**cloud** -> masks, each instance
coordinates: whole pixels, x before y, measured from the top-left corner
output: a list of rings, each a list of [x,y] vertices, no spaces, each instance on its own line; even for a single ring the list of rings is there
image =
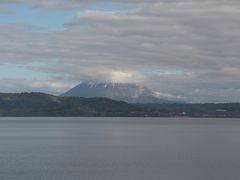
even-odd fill
[[[15,63],[28,63],[32,61],[54,60],[55,65],[41,66],[36,70],[52,74],[52,82],[57,82],[61,79],[72,82],[78,82],[86,80],[130,82],[136,82],[144,84],[162,93],[182,97],[189,101],[198,101],[203,102],[210,101],[217,102],[240,101],[239,84],[240,53],[237,47],[240,47],[240,2],[235,0],[177,0],[159,1],[153,0],[145,2],[140,0],[125,0],[121,1],[128,9],[116,12],[90,11],[80,11],[76,16],[65,23],[65,29],[57,32],[43,32],[36,27],[29,27],[17,24],[0,24],[0,63],[8,62]],[[74,8],[98,1],[34,1],[29,0],[25,2],[37,7],[54,8]],[[165,69],[165,72],[145,72],[145,68]],[[54,91],[54,86],[46,85],[45,88]],[[56,87],[56,92],[60,89]]]
[[[90,4],[97,3],[108,3],[106,2],[115,3],[119,3],[119,1],[115,0],[108,1],[102,0],[40,0],[42,1],[36,0],[1,0],[0,3],[10,3],[14,2],[21,3],[25,3],[33,6],[34,7],[39,7],[53,9],[63,9],[76,8],[83,7]],[[147,5],[151,5],[149,6],[155,5],[155,3],[161,3],[171,5],[176,4],[182,6],[194,4],[197,0],[147,0],[149,1],[143,0],[121,0],[121,2],[120,3],[131,6],[138,6],[143,7]],[[238,0],[227,0],[229,1],[223,0],[202,0],[200,3],[214,4],[217,5],[219,4],[234,5],[239,3]]]
[[[61,94],[61,93],[66,91],[70,88],[68,87],[74,87],[74,86],[77,82],[72,81],[68,81],[60,80],[62,81],[52,80],[29,80],[21,78],[10,78],[12,79],[6,78],[1,78],[0,81],[1,86],[0,88],[0,92],[15,93],[30,92],[34,91],[35,92],[43,92],[52,94],[57,95]]]

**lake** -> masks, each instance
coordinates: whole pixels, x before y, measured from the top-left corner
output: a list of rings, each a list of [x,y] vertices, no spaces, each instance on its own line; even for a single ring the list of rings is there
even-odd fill
[[[0,179],[3,180],[235,180],[240,179],[240,119],[192,119],[136,118],[0,118]]]

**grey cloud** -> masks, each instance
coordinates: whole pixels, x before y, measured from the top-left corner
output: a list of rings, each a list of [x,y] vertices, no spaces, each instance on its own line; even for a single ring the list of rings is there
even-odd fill
[[[7,1],[13,2],[13,1],[25,3],[28,3],[32,5],[37,7],[52,8],[76,8],[84,6],[88,4],[95,3],[103,3],[107,2],[120,3],[131,5],[135,5],[137,4],[143,6],[151,4],[149,5],[151,5],[155,3],[176,4],[183,6],[195,3],[195,1],[193,0],[147,0],[149,1],[143,0],[121,0],[120,2],[117,0],[111,0],[106,1],[102,0],[40,0],[42,1],[36,0],[3,0],[3,2],[9,2]],[[229,1],[223,0],[202,0],[201,3],[214,4],[225,4],[229,5],[237,4],[238,2],[238,0],[227,0]]]
[[[12,93],[33,92],[42,92],[58,95],[65,91],[69,89],[69,87],[72,87],[78,82],[74,81],[65,81],[61,79],[62,80],[29,80],[18,78],[12,79],[6,78],[2,78],[0,81],[1,86],[0,88],[0,92]]]
[[[138,0],[122,0],[129,6],[128,10],[117,12],[103,12],[91,11],[79,12],[76,17],[66,22],[64,31],[45,33],[33,28],[29,30],[26,26],[12,25],[1,25],[0,32],[0,50],[1,58],[0,62],[25,63],[42,59],[57,59],[55,65],[38,67],[39,71],[47,72],[52,74],[52,81],[45,84],[46,89],[54,91],[52,87],[46,85],[54,81],[59,82],[60,78],[54,74],[68,74],[65,80],[69,80],[73,84],[83,80],[128,81],[145,84],[160,92],[182,97],[188,101],[231,101],[240,100],[240,85],[239,74],[240,63],[239,59],[240,55],[238,48],[240,44],[240,2],[233,0],[226,1],[222,0],[178,0],[158,1],[154,0],[146,2]],[[32,5],[44,7],[75,7],[97,1],[81,1],[77,2],[63,1],[29,1]],[[146,73],[145,68],[151,71]],[[153,69],[159,69],[156,73]],[[162,69],[165,73],[159,73]]]

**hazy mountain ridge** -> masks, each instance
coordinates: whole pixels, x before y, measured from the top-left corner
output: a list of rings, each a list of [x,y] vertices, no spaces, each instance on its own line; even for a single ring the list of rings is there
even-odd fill
[[[14,93],[15,94],[7,93],[0,93],[0,116],[112,116],[115,114],[121,115],[122,114],[126,114],[132,110],[132,105],[126,103],[105,98],[87,98],[69,97],[65,97],[55,96],[47,94],[41,93],[18,93],[20,94]]]
[[[171,99],[164,98],[160,98],[158,94],[145,87],[137,85],[138,84],[122,83],[101,83],[87,82],[83,82],[64,93],[60,96],[75,97],[105,97],[110,98],[116,100],[124,101],[130,103],[175,103],[179,101]]]
[[[0,116],[67,116],[90,117],[177,117],[181,116],[194,117],[240,117],[240,103],[214,104],[144,104],[129,104],[125,102],[119,101],[114,100],[106,98],[91,98],[69,97],[54,96],[52,95],[40,93],[22,93],[16,94],[4,93],[0,93]]]

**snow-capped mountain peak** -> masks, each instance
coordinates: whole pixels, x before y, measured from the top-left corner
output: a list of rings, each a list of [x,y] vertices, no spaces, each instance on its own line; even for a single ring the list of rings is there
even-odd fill
[[[173,103],[172,99],[171,101],[166,99],[164,99],[160,98],[160,95],[145,87],[137,85],[138,84],[122,83],[105,83],[87,82],[83,82],[66,92],[61,95],[63,96],[67,96],[88,97],[105,97],[117,100],[125,101],[131,103]]]

